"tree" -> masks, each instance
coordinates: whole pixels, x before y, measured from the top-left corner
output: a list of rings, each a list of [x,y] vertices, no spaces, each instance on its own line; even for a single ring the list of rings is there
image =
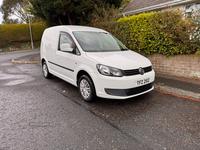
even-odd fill
[[[133,0],[122,0],[121,5],[120,7],[116,7],[115,5],[105,4],[105,3],[98,5],[95,4],[93,13],[91,13],[88,19],[88,20],[92,20],[91,24],[92,23],[101,21],[99,22],[107,22],[116,21],[121,17],[120,12]]]
[[[6,19],[5,21],[5,18],[2,22],[2,24],[6,25],[7,24],[19,24],[22,23],[18,20],[20,19]]]
[[[75,24],[79,24],[87,20],[87,17],[93,12],[95,4],[99,6],[103,4],[112,4],[116,6],[116,7],[120,7],[121,5],[122,0],[30,0],[30,2],[32,5],[34,9],[33,13],[44,20],[46,20],[49,25],[66,24],[74,25]]]
[[[5,21],[10,19],[9,18],[10,16],[14,16],[18,18],[21,21],[19,22],[23,22],[28,23],[29,21],[28,16],[28,12],[24,9],[31,4],[29,2],[28,0],[3,0],[3,5],[2,3],[0,11],[3,13],[3,18]]]
[[[99,5],[101,6],[95,5],[93,13],[90,14],[88,20],[93,20],[91,21],[92,23],[97,21],[104,22],[117,21],[120,17],[120,9],[115,7],[114,5],[111,6],[108,4],[104,5]]]

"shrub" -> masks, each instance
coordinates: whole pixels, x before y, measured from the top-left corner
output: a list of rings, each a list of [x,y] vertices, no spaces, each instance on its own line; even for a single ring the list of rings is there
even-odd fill
[[[29,25],[27,24],[12,24],[10,25],[0,25],[0,48],[2,48],[8,45],[15,43],[14,45],[18,46],[20,44],[16,44],[19,43],[30,42],[30,34]],[[32,31],[33,37],[33,41],[40,41],[42,36],[43,32],[47,27],[46,25],[39,23],[35,23],[37,24],[31,24]]]
[[[150,26],[150,20],[154,14],[153,12],[151,13],[145,13],[128,17],[121,18],[118,22],[125,26],[129,25],[128,26],[123,33],[125,33],[125,37],[126,36],[130,36],[130,40],[127,44],[127,45],[129,48],[139,52],[142,50],[150,54],[153,53],[150,51],[155,51],[152,47],[153,34],[152,30]],[[128,34],[129,32],[129,35]]]
[[[150,25],[152,29],[152,31],[157,31],[154,37],[155,39],[156,47],[158,47],[157,52],[166,55],[166,56],[178,54],[186,54],[195,53],[198,47],[199,47],[199,43],[195,41],[200,38],[196,36],[196,37],[192,36],[193,34],[192,28],[193,28],[197,25],[195,19],[191,18],[185,18],[184,20],[183,16],[184,12],[179,10],[170,10],[172,11],[159,12],[154,14],[153,18],[151,18]]]
[[[166,56],[180,54],[187,54],[194,53],[198,50],[200,50],[200,36],[196,33],[200,33],[200,26],[199,19],[193,18],[186,18],[184,19],[183,15],[183,11],[177,10],[170,10],[162,12],[157,12],[145,13],[122,18],[115,22],[110,22],[108,23],[97,20],[92,21],[91,26],[101,28],[106,30],[115,36],[121,41],[130,49],[140,52],[144,52],[147,54],[159,53]]]

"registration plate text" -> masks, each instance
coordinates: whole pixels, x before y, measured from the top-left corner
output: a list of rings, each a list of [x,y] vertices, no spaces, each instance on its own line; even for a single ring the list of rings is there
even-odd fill
[[[148,79],[145,79],[137,81],[137,82],[138,87],[140,85],[144,85],[150,82],[150,78],[146,78]]]

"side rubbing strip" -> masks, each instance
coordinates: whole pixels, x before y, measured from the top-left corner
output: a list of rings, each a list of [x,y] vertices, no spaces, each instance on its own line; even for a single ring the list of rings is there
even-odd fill
[[[50,63],[64,69],[68,70],[72,72],[74,72],[74,70],[61,66],[50,61],[47,61]]]

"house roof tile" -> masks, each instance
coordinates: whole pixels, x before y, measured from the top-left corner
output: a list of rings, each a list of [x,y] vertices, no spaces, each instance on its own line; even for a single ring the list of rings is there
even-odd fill
[[[135,10],[140,9],[151,6],[160,4],[168,2],[171,2],[175,0],[134,0],[121,12],[123,13]]]

